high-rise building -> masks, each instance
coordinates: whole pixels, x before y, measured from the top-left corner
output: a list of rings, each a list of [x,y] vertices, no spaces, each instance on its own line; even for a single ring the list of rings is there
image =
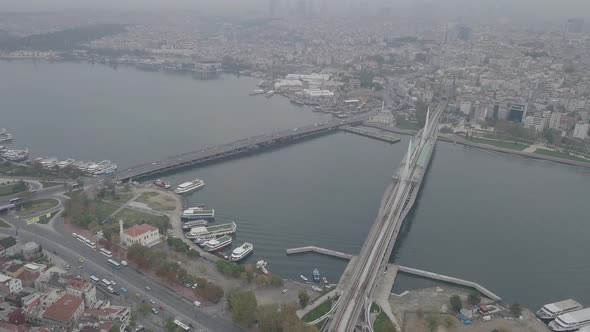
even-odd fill
[[[509,103],[508,106],[508,120],[511,121],[519,123],[523,123],[524,119],[526,118],[527,104],[522,105],[524,104]]]
[[[549,119],[549,124],[548,126],[550,129],[559,130],[561,129],[561,119],[563,115],[563,113],[557,112],[552,112]]]
[[[584,20],[581,18],[571,18],[567,20],[566,24],[565,29],[567,33],[579,33],[583,32],[584,28]]]

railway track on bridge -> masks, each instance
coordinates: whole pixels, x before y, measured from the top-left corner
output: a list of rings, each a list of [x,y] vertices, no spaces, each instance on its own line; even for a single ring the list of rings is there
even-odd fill
[[[360,255],[355,265],[352,279],[344,288],[339,307],[337,308],[329,326],[329,331],[345,332],[353,331],[357,324],[357,320],[367,299],[380,267],[383,262],[388,260],[387,253],[392,249],[403,220],[401,216],[407,206],[407,197],[415,189],[412,183],[418,160],[428,139],[437,134],[437,125],[440,115],[446,106],[445,102],[440,102],[431,120],[435,125],[427,126],[423,132],[417,135],[427,135],[425,140],[422,136],[416,148],[408,150],[406,165],[397,183],[391,183],[385,191],[377,217],[369,233],[367,240],[361,249]]]

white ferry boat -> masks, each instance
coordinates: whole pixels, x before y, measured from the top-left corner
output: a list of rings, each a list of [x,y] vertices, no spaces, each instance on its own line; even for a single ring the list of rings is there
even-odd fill
[[[559,332],[564,331],[572,331],[577,330],[585,326],[590,325],[590,308],[587,308],[559,315],[554,321],[549,322],[549,328],[553,331]]]
[[[174,191],[175,193],[180,194],[188,193],[194,191],[201,189],[205,184],[203,180],[197,179],[193,180],[195,181],[185,182],[180,184]]]
[[[75,160],[70,158],[65,160],[57,162],[57,164],[58,168],[63,169],[69,166],[74,164],[75,162]]]
[[[232,237],[230,235],[226,235],[219,238],[213,239],[212,239],[205,243],[204,248],[205,251],[210,252],[215,252],[223,249],[231,245],[232,241]]]
[[[189,231],[193,228],[199,226],[205,226],[209,223],[208,222],[207,220],[200,219],[202,220],[192,220],[185,222],[182,223],[182,228],[185,232]]]
[[[58,159],[56,158],[49,158],[42,160],[40,163],[43,168],[47,169],[51,169],[58,165]]]
[[[10,161],[17,162],[27,160],[29,156],[29,152],[27,148],[23,150],[6,150],[2,153],[2,157]]]
[[[245,242],[245,243],[238,247],[234,249],[230,257],[230,261],[238,262],[238,261],[242,260],[247,257],[247,256],[253,252],[253,246],[250,242]]]
[[[536,313],[537,317],[544,320],[553,320],[558,316],[570,312],[582,309],[584,307],[576,301],[571,299],[567,299],[562,301],[546,304],[540,309]]]
[[[214,209],[205,209],[201,207],[191,207],[185,210],[184,210],[181,216],[182,221],[183,220],[187,220],[206,219],[214,219],[215,217],[215,213]]]
[[[115,163],[110,162],[108,165],[104,166],[102,170],[102,174],[111,174],[117,171],[118,167],[119,166]]]
[[[235,222],[211,226],[201,226],[193,227],[189,232],[184,235],[190,239],[211,239],[212,237],[226,235],[235,233],[237,229],[237,226]]]

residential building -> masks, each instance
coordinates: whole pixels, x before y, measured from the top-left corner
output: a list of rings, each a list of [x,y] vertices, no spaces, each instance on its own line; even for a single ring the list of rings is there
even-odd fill
[[[548,126],[550,129],[559,130],[561,129],[561,120],[563,113],[557,112],[552,112],[549,119],[549,124]]]
[[[96,302],[96,288],[94,284],[84,281],[76,279],[72,279],[68,281],[66,288],[66,293],[84,299],[85,306],[90,307]]]
[[[120,235],[121,243],[126,246],[130,246],[134,244],[140,244],[143,246],[152,246],[160,242],[160,236],[159,232],[157,228],[148,224],[135,225],[125,230],[123,228],[123,224],[120,220]]]
[[[536,114],[534,115],[525,117],[524,126],[526,128],[532,128],[536,130],[538,132],[542,131],[545,127],[546,122],[546,118],[541,115]]]
[[[80,318],[84,311],[84,303],[82,299],[69,294],[64,294],[61,298],[51,305],[43,312],[42,316],[44,323],[48,326],[58,326],[63,329],[70,329],[76,321]]]
[[[590,129],[590,123],[577,122],[575,126],[573,136],[574,138],[585,139],[588,137],[589,127]]]
[[[10,236],[0,239],[0,257],[8,257],[13,256],[16,254],[20,253],[20,242],[15,238],[11,236]]]
[[[0,274],[0,291],[2,291],[9,294],[17,294],[21,292],[23,288],[22,287],[22,283],[20,279],[14,278],[4,274]]]

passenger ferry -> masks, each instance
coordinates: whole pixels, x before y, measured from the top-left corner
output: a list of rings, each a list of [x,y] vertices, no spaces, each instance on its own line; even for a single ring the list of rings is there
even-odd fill
[[[587,308],[559,315],[554,321],[549,322],[549,328],[553,331],[559,332],[564,331],[572,331],[577,330],[585,326],[590,325],[590,308]]]
[[[558,316],[570,312],[582,309],[584,307],[576,301],[571,299],[567,299],[559,302],[551,303],[545,305],[540,309],[536,313],[537,317],[543,320],[553,320]]]
[[[212,239],[205,243],[204,248],[205,251],[210,252],[215,252],[223,249],[231,245],[232,241],[232,237],[229,235],[225,235],[219,238],[213,239]]]
[[[230,257],[230,261],[232,261],[237,262],[242,260],[252,253],[253,251],[253,246],[250,242],[245,242],[245,243],[238,247],[234,249]]]
[[[191,207],[185,210],[184,210],[181,216],[181,220],[185,220],[206,219],[214,219],[215,217],[215,213],[214,209],[205,209],[201,207]]]
[[[43,168],[47,169],[51,169],[58,165],[58,159],[56,158],[49,158],[42,160],[40,163]]]
[[[212,226],[201,226],[193,227],[189,232],[184,235],[190,239],[199,239],[197,238],[206,239],[210,239],[216,236],[220,236],[225,235],[232,234],[236,232],[237,226],[235,222],[223,224]]]
[[[27,160],[29,156],[29,152],[27,148],[23,150],[7,150],[3,151],[1,155],[4,159],[15,162],[18,162]]]
[[[181,183],[174,191],[175,193],[180,194],[188,193],[194,191],[201,189],[205,184],[204,181],[203,181],[199,179],[195,179],[194,181]]]
[[[209,221],[201,219],[199,220],[193,220],[185,222],[182,224],[182,228],[185,232],[189,231],[193,228],[199,226],[205,226],[209,223],[207,222]]]
[[[69,166],[74,164],[75,162],[75,160],[70,158],[63,161],[59,161],[57,164],[58,168],[63,169]]]

